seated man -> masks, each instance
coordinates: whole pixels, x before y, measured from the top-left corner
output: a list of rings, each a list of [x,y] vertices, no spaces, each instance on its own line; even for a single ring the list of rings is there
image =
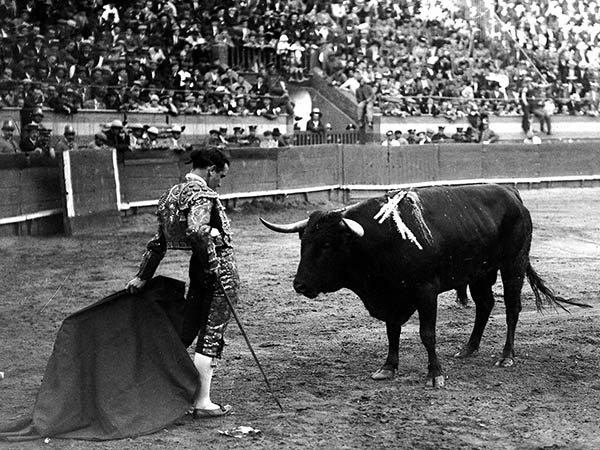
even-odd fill
[[[33,152],[42,154],[43,150],[40,145],[39,140],[39,126],[36,122],[32,122],[26,125],[24,134],[21,138],[20,145],[20,151],[28,153],[33,153]]]
[[[18,144],[14,138],[13,139],[13,135],[15,128],[15,124],[12,119],[8,119],[3,122],[2,129],[2,137],[0,137],[0,154],[6,154],[17,153],[20,149]]]

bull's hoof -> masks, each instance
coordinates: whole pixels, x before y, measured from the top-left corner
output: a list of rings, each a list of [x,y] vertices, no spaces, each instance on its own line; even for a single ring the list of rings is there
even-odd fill
[[[506,358],[502,358],[495,363],[496,368],[497,367],[506,368],[510,367],[514,365],[514,359],[511,357],[504,357]]]
[[[395,369],[391,369],[381,368],[371,375],[371,379],[379,381],[382,380],[388,380],[393,378],[395,373]]]
[[[440,375],[436,377],[433,377],[432,380],[432,384],[435,389],[443,389],[445,386],[445,379],[444,375]]]
[[[477,353],[479,351],[476,349],[472,349],[468,347],[464,347],[464,348],[459,351],[460,352],[455,353],[454,357],[459,358],[464,358],[469,357]]]

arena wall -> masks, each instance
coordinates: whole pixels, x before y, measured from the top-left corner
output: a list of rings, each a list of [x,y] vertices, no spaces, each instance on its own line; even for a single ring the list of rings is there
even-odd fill
[[[39,235],[54,234],[63,232],[62,216],[63,212],[63,196],[60,187],[60,175],[58,161],[35,155],[16,154],[18,155],[0,155],[0,235]]]
[[[410,146],[386,148],[376,144],[358,145],[333,144],[275,149],[231,149],[233,170],[223,183],[221,196],[227,204],[257,198],[277,198],[299,196],[309,199],[335,196],[350,201],[378,194],[392,188],[438,184],[466,184],[478,182],[494,182],[516,184],[522,187],[561,185],[583,186],[600,184],[600,154],[597,150],[599,141],[567,143],[553,143],[538,145],[506,144],[481,145],[469,144]],[[117,226],[120,216],[144,208],[153,208],[160,194],[173,184],[181,181],[190,168],[185,162],[187,156],[158,151],[127,155],[118,161],[115,151],[103,152],[78,151],[65,154],[56,159],[23,155],[5,155],[0,158],[0,189],[1,197],[0,234],[41,234],[82,231],[92,226]]]

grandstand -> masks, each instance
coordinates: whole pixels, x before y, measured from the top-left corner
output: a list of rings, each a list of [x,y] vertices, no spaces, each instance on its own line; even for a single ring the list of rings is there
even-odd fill
[[[526,103],[548,101],[548,115],[597,116],[600,106],[598,27],[600,11],[595,2],[576,2],[572,0],[534,1],[355,0],[334,2],[292,0],[266,1],[165,1],[103,2],[64,0],[54,2],[5,0],[0,7],[0,106],[7,111],[19,110],[21,129],[29,119],[29,113],[37,106],[71,117],[85,111],[116,111],[120,114],[153,113],[170,116],[222,116],[252,123],[254,117],[298,116],[298,110],[306,111],[306,105],[296,105],[296,92],[309,87],[312,99],[334,105],[333,131],[343,131],[345,125],[358,123],[353,80],[366,82],[373,88],[372,106],[376,115],[401,118],[432,117],[451,123],[465,118],[474,110],[491,117],[528,115],[534,108]]]

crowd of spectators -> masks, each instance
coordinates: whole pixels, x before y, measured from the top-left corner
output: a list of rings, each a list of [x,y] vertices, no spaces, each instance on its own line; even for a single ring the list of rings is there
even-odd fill
[[[443,0],[423,2],[416,0],[244,0],[238,1],[158,0],[114,1],[92,0],[0,0],[0,106],[32,108],[39,105],[69,114],[83,108],[157,112],[172,114],[265,115],[294,114],[286,82],[303,80],[310,69],[320,72],[334,85],[355,94],[362,82],[372,86],[372,103],[362,101],[364,120],[370,123],[371,107],[386,115],[429,115],[445,117],[449,122],[468,114],[473,104],[495,115],[523,114],[521,93],[524,83],[531,83],[538,96],[554,99],[556,113],[597,115],[599,111],[600,9],[595,2],[568,0],[511,0],[499,3],[495,11],[474,12],[457,6],[458,2]]]
[[[473,105],[497,115],[516,115],[524,113],[521,96],[525,84],[539,98],[552,98],[555,105],[552,113],[597,116],[599,112],[600,28],[600,9],[595,2],[568,0],[511,0],[498,3],[496,11],[460,9],[457,2],[438,0],[429,1],[426,8],[419,9],[417,3],[408,2],[356,0],[333,5],[329,13],[323,12],[323,28],[328,30],[328,42],[322,46],[320,57],[322,72],[332,85],[355,94],[363,81],[374,87],[374,107],[385,115],[405,116],[430,115],[443,117],[451,122],[468,114]]]
[[[44,106],[69,115],[83,109],[109,109],[177,114],[212,114],[236,116],[257,115],[272,117],[282,113],[293,114],[286,83],[287,79],[303,80],[304,68],[295,65],[296,57],[291,53],[301,51],[299,44],[281,42],[284,27],[299,27],[298,16],[307,9],[303,2],[243,2],[228,0],[217,2],[146,0],[110,2],[99,0],[62,0],[51,2],[43,0],[0,0],[0,106],[23,107]],[[251,82],[243,75],[248,72],[253,74]],[[229,59],[234,56],[238,59],[234,65]]]

